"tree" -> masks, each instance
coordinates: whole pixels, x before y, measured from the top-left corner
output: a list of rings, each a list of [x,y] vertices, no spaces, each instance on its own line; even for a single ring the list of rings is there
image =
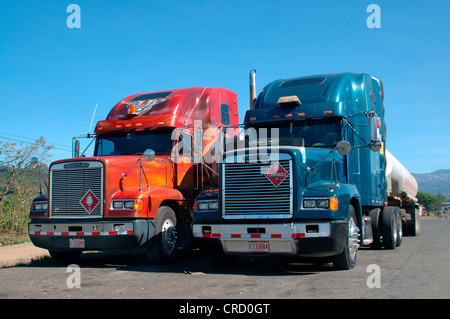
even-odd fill
[[[430,194],[418,192],[416,196],[420,204],[422,204],[425,208],[427,210],[434,210],[434,208],[437,203],[438,199],[434,196]]]
[[[439,192],[438,193],[436,196],[436,200],[437,198],[436,204],[434,208],[436,210],[441,210],[441,209],[443,205],[442,202],[443,204],[446,200],[445,196],[443,195]]]
[[[13,190],[13,188],[18,173],[23,170],[30,167],[32,157],[36,157],[39,163],[47,163],[51,156],[48,152],[55,146],[53,145],[47,145],[45,138],[41,137],[32,144],[25,145],[24,143],[0,142],[0,167],[6,167],[7,175],[5,185],[0,187],[0,207],[1,207],[8,193]]]

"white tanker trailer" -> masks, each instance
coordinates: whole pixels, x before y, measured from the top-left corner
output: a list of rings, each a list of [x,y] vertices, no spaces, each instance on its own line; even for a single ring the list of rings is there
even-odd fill
[[[389,205],[397,206],[401,207],[402,217],[403,233],[412,236],[417,236],[420,231],[420,217],[422,208],[418,203],[416,196],[418,192],[418,183],[410,172],[386,149],[386,190],[388,197]]]

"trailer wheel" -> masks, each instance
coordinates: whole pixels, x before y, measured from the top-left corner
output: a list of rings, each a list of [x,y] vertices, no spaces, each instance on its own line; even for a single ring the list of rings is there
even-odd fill
[[[402,214],[401,209],[397,209],[397,238],[396,245],[397,247],[401,246],[402,241],[403,237],[403,231],[402,218]]]
[[[49,250],[49,253],[52,258],[59,263],[66,264],[71,264],[77,261],[80,256],[81,256],[82,252],[83,251],[65,251],[53,250]]]
[[[349,209],[348,223],[347,234],[347,238],[344,249],[342,253],[334,257],[333,262],[335,269],[342,270],[347,270],[353,268],[356,264],[357,256],[357,252],[359,247],[360,235],[360,230],[358,226],[357,221],[356,215],[354,207],[350,204]]]
[[[381,215],[381,211],[380,208],[376,208],[369,211],[369,215],[371,219],[371,224],[373,237],[373,241],[371,245],[369,246],[372,248],[377,249],[381,248],[381,223],[380,219]]]
[[[383,239],[382,237],[383,246],[387,249],[394,249],[397,245],[399,232],[398,228],[399,228],[398,218],[400,211],[399,207],[392,206],[385,206],[382,212],[382,231]],[[401,228],[401,222],[400,225]]]
[[[407,223],[408,229],[408,235],[413,236],[418,236],[420,232],[420,213],[419,209],[414,209],[414,214],[411,214],[411,221],[408,225]]]
[[[179,243],[179,233],[177,225],[177,219],[173,209],[167,206],[162,206],[158,209],[155,221],[155,235],[150,240],[146,250],[147,256],[150,262],[156,264],[163,264],[174,260],[177,254]]]

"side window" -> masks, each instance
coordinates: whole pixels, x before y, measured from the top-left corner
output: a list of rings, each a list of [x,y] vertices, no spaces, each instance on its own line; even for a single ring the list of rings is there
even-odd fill
[[[221,112],[221,120],[222,124],[227,125],[231,124],[230,123],[229,108],[230,107],[226,104],[221,104],[220,108]]]
[[[115,146],[114,142],[105,138],[101,138],[98,143],[96,155],[99,156],[117,155],[119,154],[115,154]]]

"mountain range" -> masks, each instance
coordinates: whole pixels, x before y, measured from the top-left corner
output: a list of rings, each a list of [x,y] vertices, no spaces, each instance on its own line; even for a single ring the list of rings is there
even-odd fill
[[[443,195],[448,199],[450,199],[450,169],[441,169],[430,173],[426,173],[420,174],[412,173],[416,180],[419,186],[419,192],[423,193],[427,193],[436,196],[439,192]]]

